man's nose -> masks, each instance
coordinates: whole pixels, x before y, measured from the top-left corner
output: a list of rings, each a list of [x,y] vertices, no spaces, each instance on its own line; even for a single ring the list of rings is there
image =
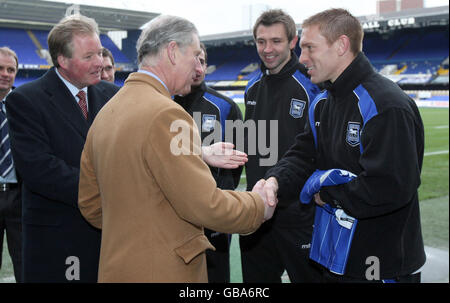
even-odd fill
[[[197,75],[202,73],[202,66],[199,59],[197,58],[196,62],[195,63],[195,71]]]
[[[0,75],[1,77],[5,77],[9,76],[9,74],[6,68],[0,68]]]
[[[299,58],[299,63],[300,63],[306,66],[307,64],[307,58],[306,54],[303,53],[305,52],[301,52]]]
[[[95,64],[96,66],[100,66],[103,67],[103,58],[101,54],[97,54],[96,57]]]
[[[272,43],[268,42],[265,44],[264,51],[264,52],[269,53],[273,50],[273,46]]]
[[[104,79],[108,78],[108,75],[105,69],[102,69],[101,74],[101,78]]]

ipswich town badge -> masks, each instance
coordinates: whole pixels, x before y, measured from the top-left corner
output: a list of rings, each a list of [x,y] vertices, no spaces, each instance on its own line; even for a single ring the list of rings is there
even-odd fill
[[[304,110],[306,105],[306,101],[299,100],[294,98],[291,99],[290,115],[295,118],[301,118],[303,115]]]
[[[360,144],[360,127],[361,129],[360,123],[356,122],[348,122],[346,138],[347,143],[351,146],[354,147]]]
[[[202,117],[202,132],[210,132],[214,130],[215,123],[216,119],[216,117],[217,116],[213,115],[204,114]]]

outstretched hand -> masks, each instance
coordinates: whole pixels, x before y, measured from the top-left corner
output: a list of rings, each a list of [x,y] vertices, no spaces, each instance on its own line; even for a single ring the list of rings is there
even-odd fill
[[[202,156],[204,161],[209,165],[215,167],[229,169],[234,169],[245,164],[248,161],[247,154],[243,152],[234,149],[234,144],[226,142],[219,142],[213,144],[209,146],[202,146]]]

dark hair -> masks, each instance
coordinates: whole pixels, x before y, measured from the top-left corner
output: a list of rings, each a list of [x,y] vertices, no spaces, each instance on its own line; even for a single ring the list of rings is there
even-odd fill
[[[286,13],[280,9],[272,9],[262,13],[257,20],[253,28],[253,35],[255,40],[257,38],[256,35],[257,30],[260,25],[268,26],[272,25],[276,23],[280,23],[284,25],[288,40],[288,41],[292,41],[297,34],[296,24],[295,23],[291,16]]]
[[[110,50],[104,47],[102,49],[102,57],[109,57],[113,66],[115,65],[114,57],[113,56]]]
[[[200,47],[203,51],[205,55],[205,63],[207,63],[207,56],[206,45],[205,47],[204,43],[200,43]]]

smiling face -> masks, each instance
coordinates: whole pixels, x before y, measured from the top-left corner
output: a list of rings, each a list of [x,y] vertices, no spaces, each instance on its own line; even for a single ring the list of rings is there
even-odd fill
[[[271,74],[278,74],[291,57],[291,51],[294,47],[298,39],[296,35],[292,41],[288,41],[287,33],[283,24],[281,23],[275,23],[269,26],[259,25],[256,31],[256,36],[255,40],[258,54],[264,64]]]
[[[16,62],[13,56],[0,52],[0,100],[9,92],[14,83],[17,72]]]
[[[110,57],[108,56],[104,56],[103,59],[103,66],[101,75],[101,79],[107,81],[114,83],[115,77],[115,69],[114,65],[113,65]]]
[[[200,86],[201,84],[205,78],[206,73],[207,65],[205,57],[205,54],[203,50],[201,50],[201,52],[198,58],[200,62],[201,68],[199,69],[196,68],[196,76],[192,85],[193,86]]]
[[[311,77],[311,81],[315,84],[329,80],[333,83],[335,81],[342,71],[342,61],[339,55],[339,41],[329,44],[326,39],[321,33],[318,25],[313,26],[302,28],[302,30],[300,42],[301,54],[299,59],[300,63],[304,64],[308,70],[308,73]]]
[[[101,78],[101,74],[103,66],[102,47],[99,37],[95,34],[91,35],[83,34],[73,35],[72,44],[72,57],[70,58],[59,55],[58,58],[58,62],[60,66],[58,70],[63,77],[75,86],[80,89],[87,86],[93,85],[99,82]]]

